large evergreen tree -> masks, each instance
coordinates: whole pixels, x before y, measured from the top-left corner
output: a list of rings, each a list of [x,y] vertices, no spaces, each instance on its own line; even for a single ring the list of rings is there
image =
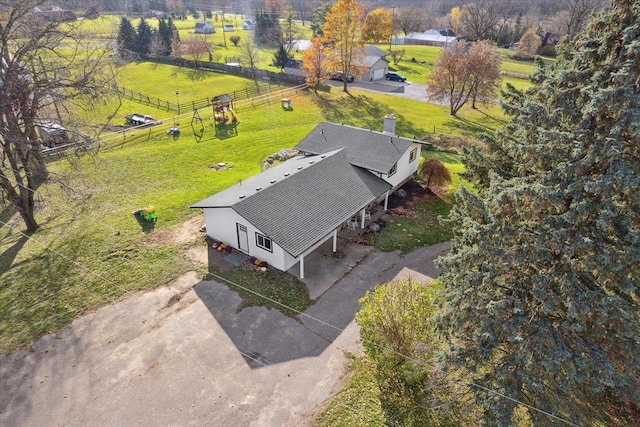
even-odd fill
[[[152,41],[154,37],[154,31],[144,18],[141,18],[139,23],[137,27],[137,33],[135,43],[135,51],[139,53],[146,54],[150,53],[151,45]]]
[[[282,41],[282,30],[277,15],[263,10],[256,10],[256,24],[254,34],[255,43],[259,46],[275,46]]]
[[[135,45],[137,34],[135,29],[129,19],[125,17],[121,17],[121,21],[117,38],[117,44],[120,49],[129,50],[131,51],[135,49]]]
[[[489,139],[490,153],[470,152],[466,160],[470,177],[476,180],[480,193],[460,192],[450,218],[455,228],[452,251],[443,261],[446,302],[440,318],[451,344],[450,363],[469,369],[478,385],[489,387],[542,410],[581,425],[631,425],[630,412],[637,416],[640,405],[640,286],[640,2],[614,1],[610,10],[596,15],[585,31],[563,45],[558,63],[548,69],[542,68],[534,77],[534,87],[524,93],[511,88],[504,109],[513,118],[507,128]],[[514,425],[516,403],[478,389],[478,396],[484,404],[486,422],[492,425]],[[534,425],[549,425],[555,420],[548,415],[523,406]]]
[[[161,45],[161,50],[158,54],[165,55],[170,55],[172,52],[172,47],[174,40],[179,41],[178,33],[174,23],[173,22],[171,17],[169,17],[168,20],[161,18],[159,19],[157,37],[159,38]]]

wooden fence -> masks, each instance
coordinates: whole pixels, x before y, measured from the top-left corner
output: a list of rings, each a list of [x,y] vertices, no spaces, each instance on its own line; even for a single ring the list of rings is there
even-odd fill
[[[211,106],[213,96],[223,94],[214,94],[211,98],[207,98],[186,102],[171,101],[139,92],[123,87],[119,87],[118,90],[123,97],[140,103],[168,111],[173,111],[179,114],[184,112]],[[235,102],[260,97],[267,94],[280,91],[287,87],[280,84],[276,84],[261,82],[257,82],[256,84],[250,85],[241,90],[228,92],[227,93]]]

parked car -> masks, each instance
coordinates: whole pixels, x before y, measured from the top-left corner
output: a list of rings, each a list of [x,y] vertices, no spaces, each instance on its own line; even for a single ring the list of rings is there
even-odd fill
[[[392,81],[404,82],[406,81],[406,77],[396,72],[390,72],[385,75],[385,77],[386,79]]]
[[[330,77],[331,80],[344,81],[343,73],[341,72],[335,72],[331,74]],[[354,76],[350,74],[349,74],[348,78],[348,82],[353,82],[354,80]]]

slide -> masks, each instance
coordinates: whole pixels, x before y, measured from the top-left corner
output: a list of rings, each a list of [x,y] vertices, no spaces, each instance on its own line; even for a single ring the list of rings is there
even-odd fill
[[[239,123],[239,120],[234,110],[230,109],[227,110],[229,114],[229,120],[226,124],[228,125],[237,124]]]

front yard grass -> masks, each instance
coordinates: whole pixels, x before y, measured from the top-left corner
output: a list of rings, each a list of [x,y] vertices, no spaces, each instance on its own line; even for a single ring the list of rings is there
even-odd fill
[[[304,311],[312,304],[306,286],[299,280],[290,274],[270,268],[263,272],[254,269],[246,265],[242,265],[225,271],[214,268],[210,268],[209,278],[215,280],[223,279],[230,289],[235,290],[243,298],[243,307],[262,306],[276,309],[288,316],[293,317]]]
[[[72,153],[60,160],[52,160],[49,164],[52,180],[38,189],[36,216],[42,228],[32,236],[21,234],[24,227],[18,215],[6,209],[0,213],[0,351],[6,351],[27,345],[40,336],[59,330],[81,315],[138,290],[149,289],[167,283],[188,271],[202,268],[184,254],[194,245],[177,240],[153,241],[158,234],[179,226],[197,214],[188,206],[260,171],[260,162],[273,153],[295,146],[318,122],[325,120],[382,130],[382,116],[389,112],[398,112],[398,133],[405,136],[428,134],[432,122],[454,121],[443,108],[416,101],[390,96],[356,93],[351,94],[335,93],[316,96],[305,91],[292,95],[294,111],[283,111],[278,101],[255,108],[244,104],[237,108],[240,119],[237,136],[220,139],[215,137],[212,124],[203,113],[205,132],[202,138],[196,138],[190,126],[192,111],[175,118],[181,122],[182,136],[175,141],[165,133],[174,121],[174,114],[128,101],[116,112],[110,108],[118,103],[113,100],[96,100],[92,115],[86,118],[98,128],[107,122],[107,116],[115,114],[110,125],[122,125],[124,115],[133,111],[155,115],[164,121],[163,125],[119,133],[102,133],[103,145],[99,153],[77,157]],[[181,96],[212,96],[226,91],[227,76],[216,76],[216,83],[203,85],[199,79],[179,78]],[[499,120],[489,119],[486,113],[464,110],[454,131],[472,136],[486,127],[499,126]],[[132,215],[133,211],[152,204],[160,215],[154,231],[145,233]],[[188,71],[163,66],[154,68],[153,82],[173,89],[175,80]],[[286,304],[303,311],[308,296],[292,290]],[[227,163],[223,171],[210,168],[222,162]],[[288,293],[274,287],[271,293],[276,296]],[[259,276],[261,280],[272,280],[271,276]]]
[[[315,426],[321,427],[364,426],[386,426],[386,418],[381,406],[379,397],[380,393],[375,378],[376,367],[374,362],[366,356],[356,356],[350,355],[351,361],[345,371],[346,379],[338,396],[334,398],[314,416],[313,422]]]
[[[453,194],[462,184],[470,188],[470,184],[461,178],[460,174],[464,172],[464,167],[458,154],[436,150],[422,151],[422,158],[434,157],[441,161],[449,170],[452,176],[452,182],[445,188],[439,188],[436,193],[422,189],[420,183],[415,183],[412,187],[416,194],[409,194],[409,200],[401,206],[391,209],[394,219],[385,226],[379,233],[367,235],[367,242],[383,251],[399,250],[403,253],[408,253],[419,247],[432,245],[450,240],[452,236],[451,226],[441,223],[440,218],[446,218],[453,204]]]

